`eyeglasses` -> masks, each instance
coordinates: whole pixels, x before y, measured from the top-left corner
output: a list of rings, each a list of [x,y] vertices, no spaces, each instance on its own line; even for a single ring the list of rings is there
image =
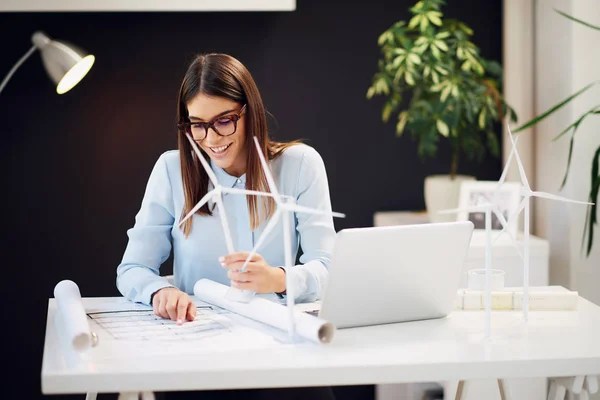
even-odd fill
[[[195,141],[199,141],[204,140],[208,134],[208,129],[212,128],[214,132],[221,136],[229,136],[234,134],[237,129],[237,123],[241,117],[246,113],[246,104],[236,113],[231,115],[219,116],[208,122],[191,122],[188,120],[177,124],[179,129],[192,135]]]

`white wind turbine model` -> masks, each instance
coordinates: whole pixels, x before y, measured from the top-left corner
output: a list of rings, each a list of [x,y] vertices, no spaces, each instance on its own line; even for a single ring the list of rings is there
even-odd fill
[[[517,164],[521,182],[521,195],[523,198],[517,211],[514,215],[515,219],[524,209],[524,222],[523,259],[524,263],[523,268],[523,316],[525,321],[528,321],[529,296],[529,279],[530,257],[529,247],[530,231],[529,223],[530,205],[530,201],[531,197],[535,197],[571,203],[589,205],[594,205],[592,203],[574,200],[544,192],[534,191],[530,188],[525,172],[516,147],[516,142],[507,123],[508,133],[512,146],[511,157],[514,154]],[[507,163],[507,167],[511,160],[510,157]]]
[[[225,238],[228,253],[230,254],[235,252],[232,238],[228,223],[225,209],[222,199],[222,194],[225,193],[243,195],[274,196],[270,193],[242,189],[225,187],[219,184],[216,176],[193,139],[186,132],[186,136],[207,174],[214,188],[208,192],[184,218],[179,222],[180,227],[187,219],[191,217],[205,204],[212,198],[217,206],[222,227]],[[247,290],[242,290],[231,287],[227,294],[228,298],[235,301],[248,302],[252,299],[254,292]]]
[[[289,221],[290,214],[295,212],[338,217],[345,218],[344,214],[313,209],[296,204],[289,196],[280,195],[257,138],[254,136],[254,141],[269,188],[276,205],[276,210],[265,227],[261,235],[243,265],[241,271],[245,271],[247,265],[278,221],[282,217],[285,265],[287,270],[286,277],[286,289],[289,323],[288,334],[292,341],[296,330],[294,316],[294,298],[293,287],[291,283],[290,272],[293,265]]]
[[[486,239],[485,254],[485,309],[485,321],[484,334],[486,338],[490,337],[491,331],[491,268],[492,264],[491,255],[491,250],[493,244],[491,234],[491,225],[492,213],[497,217],[505,231],[510,235],[512,242],[518,253],[522,257],[515,240],[508,228],[508,224],[497,203],[497,197],[503,178],[506,174],[506,166],[501,179],[495,191],[492,201],[487,201],[479,202],[475,205],[462,208],[451,209],[439,211],[440,214],[446,214],[464,212],[485,212],[485,235]]]

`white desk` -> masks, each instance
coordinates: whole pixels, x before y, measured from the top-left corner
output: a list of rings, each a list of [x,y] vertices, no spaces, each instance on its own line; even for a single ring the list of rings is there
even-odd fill
[[[43,394],[60,394],[97,392],[157,391],[374,384],[468,380],[476,379],[567,376],[600,374],[600,307],[581,298],[578,311],[552,312],[531,312],[529,324],[525,325],[519,312],[493,312],[492,339],[483,340],[483,313],[455,311],[448,318],[407,323],[339,330],[330,345],[285,346],[267,351],[253,350],[245,352],[221,350],[217,351],[173,353],[164,350],[164,344],[154,351],[137,351],[135,346],[126,346],[123,341],[102,340],[97,347],[81,356],[62,347],[55,324],[56,304],[53,298],[49,302],[41,379]],[[84,306],[89,307],[109,299],[84,298]]]

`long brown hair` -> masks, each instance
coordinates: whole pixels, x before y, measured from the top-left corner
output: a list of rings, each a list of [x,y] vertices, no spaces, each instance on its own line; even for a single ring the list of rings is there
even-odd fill
[[[212,53],[196,56],[189,66],[180,87],[177,108],[177,122],[188,120],[187,104],[199,94],[230,99],[241,104],[247,104],[247,111],[241,121],[245,124],[245,150],[247,155],[246,174],[246,190],[268,191],[268,183],[261,167],[254,143],[253,136],[257,137],[263,152],[271,160],[279,156],[286,148],[299,142],[282,143],[273,141],[269,138],[266,117],[263,102],[255,82],[247,68],[238,60],[228,55]],[[181,217],[182,220],[208,191],[209,178],[193,151],[184,131],[178,130],[178,144],[185,199]],[[255,196],[247,196],[251,227],[252,231],[272,215],[275,209],[275,202],[270,196],[259,199]],[[186,237],[191,233],[193,219],[189,218],[183,225],[183,230]],[[213,215],[207,204],[198,210],[198,215]],[[208,155],[201,149],[208,160]],[[262,203],[262,214],[259,206]]]

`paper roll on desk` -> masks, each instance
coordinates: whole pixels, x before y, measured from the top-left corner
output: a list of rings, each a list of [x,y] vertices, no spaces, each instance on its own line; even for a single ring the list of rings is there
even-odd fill
[[[54,287],[54,295],[67,339],[74,349],[80,352],[84,351],[97,345],[98,339],[95,333],[91,332],[87,316],[83,304],[79,288],[73,281],[67,280],[62,280]]]
[[[286,307],[280,304],[256,296],[246,303],[237,302],[228,300],[225,295],[230,287],[207,279],[201,279],[194,285],[194,295],[206,302],[251,319],[282,330],[287,331],[288,327],[289,315]],[[296,332],[300,337],[315,342],[325,344],[332,341],[336,328],[332,323],[322,319],[300,311],[295,311]]]

